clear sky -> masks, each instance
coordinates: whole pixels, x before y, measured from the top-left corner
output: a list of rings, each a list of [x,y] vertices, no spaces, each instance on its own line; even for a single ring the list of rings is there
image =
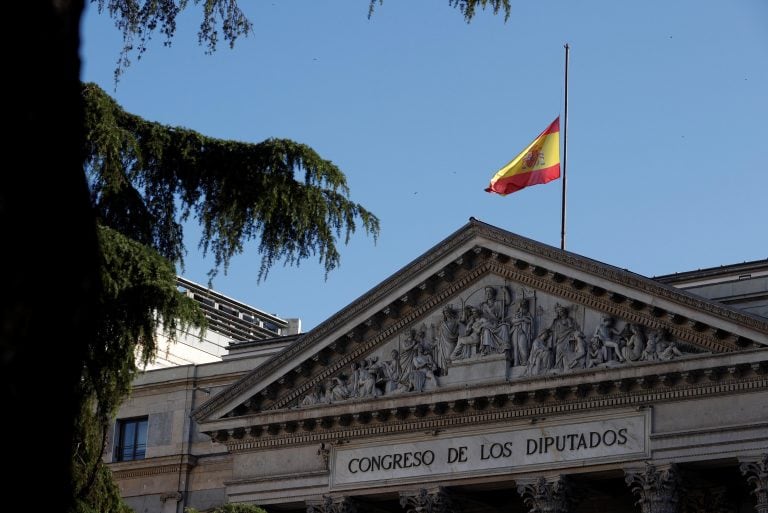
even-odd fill
[[[169,48],[158,34],[145,55],[130,66],[115,89],[113,72],[121,45],[120,35],[107,15],[88,5],[83,23],[83,80],[96,82],[129,111],[154,121],[191,128],[209,136],[255,142],[276,136],[305,143],[339,166],[347,176],[352,198],[381,218],[381,237],[376,244],[360,230],[342,250],[341,266],[326,278],[315,258],[294,269],[276,265],[262,284],[256,281],[260,257],[253,244],[212,282],[217,291],[283,318],[298,317],[309,331],[474,218],[553,246],[560,246],[561,180],[531,187],[504,197],[483,192],[493,174],[535,138],[556,117],[563,114],[565,43],[570,45],[568,124],[567,250],[648,276],[652,276],[768,258],[768,3],[764,0],[648,0],[629,2],[610,0],[513,0],[510,21],[482,10],[470,24],[444,0],[385,0],[368,20],[368,2],[300,0],[240,1],[254,25],[254,32],[231,49],[224,43],[212,56],[197,44],[198,13],[186,13]],[[197,251],[198,233],[192,225],[187,230],[186,278],[205,285],[212,262]]]

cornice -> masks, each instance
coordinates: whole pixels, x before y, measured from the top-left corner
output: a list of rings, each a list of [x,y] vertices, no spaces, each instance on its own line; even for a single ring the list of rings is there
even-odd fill
[[[382,405],[372,401],[355,405],[354,412],[339,409],[296,410],[280,413],[256,415],[248,419],[247,425],[232,429],[222,429],[208,434],[234,452],[297,444],[307,444],[421,431],[435,434],[448,428],[500,422],[516,419],[629,407],[643,408],[659,402],[679,401],[697,398],[768,390],[768,353],[758,352],[753,353],[763,358],[745,362],[741,357],[730,363],[718,364],[713,357],[705,358],[709,365],[676,370],[671,364],[659,364],[634,368],[645,372],[632,375],[604,372],[593,376],[593,381],[580,383],[567,374],[556,379],[528,383],[526,388],[512,383],[487,389],[475,396],[450,400],[432,395],[413,398],[422,400],[415,403]],[[296,416],[292,421],[289,416],[292,412]]]
[[[173,456],[168,456],[110,463],[108,465],[116,479],[125,479],[163,474],[176,474],[180,472],[187,472],[197,465],[197,457],[190,455],[175,455]]]

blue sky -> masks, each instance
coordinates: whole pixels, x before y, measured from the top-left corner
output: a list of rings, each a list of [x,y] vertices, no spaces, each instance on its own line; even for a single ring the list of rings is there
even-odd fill
[[[241,2],[255,30],[232,49],[224,44],[210,56],[197,43],[197,13],[184,14],[170,48],[158,34],[141,60],[134,59],[115,90],[113,72],[121,45],[120,35],[107,15],[88,5],[83,23],[83,80],[97,82],[129,111],[154,121],[191,128],[209,136],[255,142],[278,136],[307,144],[345,171],[353,198],[380,217],[382,232],[376,244],[360,230],[342,250],[341,266],[326,278],[315,258],[290,269],[278,264],[261,284],[256,281],[260,257],[253,243],[212,284],[217,291],[283,318],[298,317],[307,332],[467,223],[470,216],[544,243],[559,247],[561,180],[531,187],[504,197],[484,193],[490,177],[563,112],[565,43],[571,45],[569,77],[567,250],[648,276],[652,276],[768,258],[768,4],[765,0],[523,1],[513,0],[510,21],[482,10],[469,25],[445,0],[385,0],[369,20],[367,0],[352,2],[284,1]],[[199,232],[188,226],[185,278],[205,284],[212,261],[197,250]]]

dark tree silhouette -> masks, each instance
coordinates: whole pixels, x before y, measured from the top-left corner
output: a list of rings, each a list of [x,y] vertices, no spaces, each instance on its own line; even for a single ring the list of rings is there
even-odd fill
[[[4,484],[8,500],[54,511],[121,511],[121,504],[93,501],[116,494],[108,473],[90,463],[100,447],[99,430],[84,430],[118,407],[114,400],[129,383],[132,369],[125,366],[127,352],[140,343],[151,355],[154,325],[145,312],[155,306],[167,315],[178,314],[183,323],[200,320],[169,288],[174,268],[164,257],[176,258],[178,221],[171,212],[157,212],[132,167],[123,169],[123,183],[93,177],[110,152],[90,153],[84,122],[84,97],[80,77],[80,24],[84,6],[83,0],[30,0],[7,4],[6,18],[21,30],[8,30],[5,100],[9,105],[6,164],[0,187],[0,210],[6,278],[4,282],[0,336],[0,377],[4,401],[3,431],[6,446]],[[347,235],[350,224],[357,216],[374,236],[378,229],[375,217],[348,201],[342,175],[308,148],[292,142],[274,141],[261,147],[261,157],[273,158],[285,181],[285,194],[306,194],[318,203],[339,207],[322,213],[323,222],[304,224],[281,223],[282,230],[269,231],[258,210],[230,218],[240,225],[233,231],[221,230],[216,217],[224,213],[195,210],[212,231],[206,232],[209,248],[223,266],[249,237],[260,238],[263,258],[262,275],[276,259],[299,260],[319,252],[328,270],[339,262],[330,233]],[[116,78],[127,68],[132,51],[142,52],[157,29],[170,41],[174,34],[176,18],[183,8],[201,8],[200,44],[212,52],[221,37],[230,44],[250,30],[250,23],[241,13],[235,0],[176,1],[92,0],[115,20],[124,37],[125,47],[118,61]],[[448,0],[470,22],[479,6],[509,15],[509,0]],[[136,202],[135,216],[118,217],[106,198]],[[211,189],[183,188],[163,193],[184,195],[192,190],[211,195]],[[306,173],[305,180],[291,182],[288,169]],[[111,266],[117,262],[128,266],[117,273]],[[370,0],[370,11],[382,1]],[[199,136],[188,130],[188,140]]]

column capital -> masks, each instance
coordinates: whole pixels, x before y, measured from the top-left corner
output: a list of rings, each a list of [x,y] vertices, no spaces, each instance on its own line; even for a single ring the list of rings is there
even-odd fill
[[[531,513],[567,513],[573,500],[571,483],[567,476],[561,475],[556,476],[541,476],[534,478],[517,480],[517,490],[525,503],[529,508]]]
[[[319,501],[307,501],[307,513],[357,513],[357,503],[351,498],[346,496],[336,497],[326,496],[325,496]]]
[[[441,486],[433,488],[422,488],[415,491],[405,491],[400,493],[400,505],[405,508],[407,513],[454,513],[458,510],[456,510],[450,495],[444,487]]]
[[[647,462],[644,467],[633,467],[625,468],[625,481],[637,498],[637,503],[641,508],[642,513],[678,513],[680,480],[679,473],[675,464],[657,465]]]
[[[739,468],[742,474],[754,488],[751,493],[755,496],[756,500],[755,512],[760,513],[768,513],[768,453],[764,453],[751,461],[742,460]]]

